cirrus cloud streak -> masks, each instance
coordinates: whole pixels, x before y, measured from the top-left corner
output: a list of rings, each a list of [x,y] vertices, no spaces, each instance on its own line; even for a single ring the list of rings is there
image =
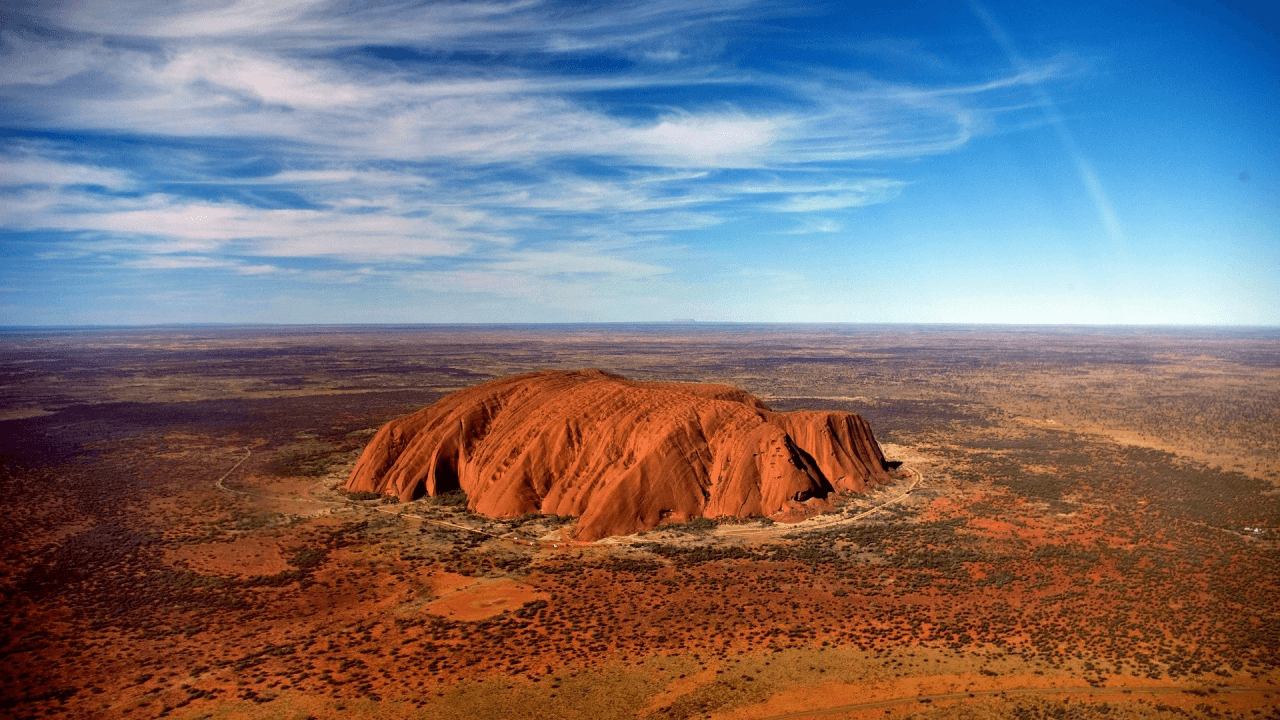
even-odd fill
[[[954,151],[1013,117],[1025,122],[1025,90],[1070,75],[1066,62],[1021,65],[1016,73],[927,84],[885,80],[864,72],[815,65],[786,72],[735,63],[724,47],[735,24],[780,22],[795,9],[743,0],[709,6],[684,0],[573,5],[531,1],[363,3],[305,0],[194,2],[76,2],[19,4],[0,38],[0,102],[6,103],[8,138],[0,148],[0,228],[14,234],[49,234],[44,258],[67,253],[118,269],[272,276],[368,282],[415,278],[485,292],[580,297],[679,275],[680,258],[697,251],[700,230],[754,218],[780,218],[775,233],[839,233],[859,208],[893,201],[910,186],[887,163]]]

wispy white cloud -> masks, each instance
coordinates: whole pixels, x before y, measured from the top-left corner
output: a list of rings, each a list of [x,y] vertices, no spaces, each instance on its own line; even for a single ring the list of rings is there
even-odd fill
[[[1027,66],[1017,74],[980,83],[924,87],[874,81],[865,75],[827,72],[811,77],[725,70],[641,68],[626,73],[544,74],[516,66],[452,67],[419,76],[398,66],[355,65],[327,55],[299,54],[297,45],[308,32],[337,43],[327,32],[353,16],[360,23],[384,22],[366,36],[352,35],[360,43],[388,43],[387,26],[410,27],[422,19],[458,18],[475,45],[491,51],[510,47],[506,33],[527,24],[538,11],[536,27],[570,26],[594,39],[585,44],[618,50],[624,43],[605,28],[643,26],[670,39],[678,28],[720,17],[692,3],[667,2],[582,13],[551,13],[531,3],[365,7],[359,11],[337,6],[290,2],[258,5],[181,6],[133,14],[91,3],[67,6],[57,15],[81,29],[169,39],[162,52],[95,40],[42,42],[11,32],[4,34],[4,56],[18,63],[4,74],[2,93],[23,95],[23,106],[42,124],[150,133],[276,137],[329,146],[366,157],[502,162],[575,154],[619,157],[635,163],[676,167],[752,167],[822,161],[911,156],[949,151],[967,141],[983,118],[986,95],[1043,81],[1059,69]],[[665,112],[646,120],[617,118],[575,95],[593,90],[715,86],[727,83],[795,94],[801,102],[791,109],[763,112],[720,107]],[[416,33],[416,45],[446,49],[456,34]],[[277,26],[295,29],[269,42],[247,42]],[[173,28],[189,26],[207,30],[199,43]],[[209,18],[232,18],[255,30],[223,27]],[[34,44],[44,55],[38,64],[22,61]],[[91,71],[93,78],[66,84],[69,75]],[[36,71],[41,67],[62,67],[61,72]],[[34,93],[31,84],[48,86]]]
[[[710,4],[685,0],[588,4],[539,2],[348,2],[336,0],[115,0],[17,4],[10,28],[0,32],[0,94],[13,128],[146,138],[174,143],[165,177],[90,153],[71,154],[51,142],[12,146],[0,159],[0,185],[18,188],[0,198],[0,228],[21,231],[55,231],[73,236],[59,252],[88,253],[125,268],[271,275],[323,283],[354,283],[394,277],[470,292],[573,301],[610,282],[639,297],[645,283],[672,282],[671,235],[761,213],[809,214],[791,232],[838,233],[858,207],[893,201],[908,185],[900,179],[853,168],[855,163],[951,152],[992,127],[1020,89],[1066,73],[1061,66],[1025,64],[1008,76],[929,86],[884,81],[855,72],[806,69],[784,75],[733,67],[715,28],[784,11],[780,5],[740,0]],[[234,156],[236,144],[253,145],[277,165],[254,173],[204,172],[182,154]],[[627,60],[616,66],[562,72],[528,57],[593,53]],[[674,87],[692,96],[729,87],[745,99],[683,104],[644,96]],[[863,50],[891,55],[922,51],[918,45],[884,43]],[[399,46],[409,59],[400,61],[366,51],[369,46]],[[606,94],[625,93],[634,108],[611,107]],[[291,267],[316,258],[333,264],[323,269]],[[455,50],[481,53],[486,61],[452,58]],[[109,187],[111,194],[87,192],[83,185]]]
[[[40,13],[71,30],[173,41],[234,42],[241,44],[311,48],[393,45],[438,49],[491,50],[498,41],[509,52],[574,52],[624,49],[666,60],[707,44],[705,29],[725,20],[762,15],[762,4],[754,0],[726,0],[713,4],[676,0],[604,3],[550,3],[539,0],[514,0],[507,2],[340,2],[332,0],[237,0],[233,2],[187,2],[171,3],[143,0],[131,3],[128,10],[108,0],[61,2],[54,12]]]
[[[28,149],[8,155],[0,155],[0,187],[15,187],[29,185],[54,186],[58,187],[72,185],[97,185],[117,189],[121,189],[135,185],[127,173],[118,170],[65,161],[54,157],[42,156],[38,150]]]
[[[782,234],[806,235],[813,234],[824,234],[837,233],[845,230],[846,224],[828,218],[814,217],[812,218],[807,218],[798,225],[788,230],[782,231]]]
[[[85,241],[106,249],[123,249],[157,255],[173,253],[235,251],[239,254],[276,257],[301,257],[398,258],[456,256],[470,251],[476,242],[490,241],[505,245],[506,239],[471,229],[479,214],[414,217],[384,213],[349,213],[321,210],[263,209],[224,204],[196,203],[159,195],[134,203],[107,203],[100,199],[59,193],[27,193],[0,198],[0,220],[9,229],[107,233],[111,240],[95,238]]]
[[[265,264],[250,265],[236,260],[193,255],[166,255],[162,256],[147,256],[135,258],[121,263],[122,267],[141,269],[169,270],[178,269],[228,269],[241,275],[264,275],[280,272],[279,268],[273,265]]]
[[[841,191],[798,194],[791,194],[782,201],[766,205],[771,209],[779,212],[804,213],[849,209],[887,202],[898,196],[905,183],[889,180],[864,181],[860,186]]]

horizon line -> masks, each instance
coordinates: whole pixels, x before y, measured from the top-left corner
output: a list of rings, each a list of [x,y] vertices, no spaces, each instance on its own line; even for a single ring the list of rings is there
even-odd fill
[[[637,320],[633,321],[548,321],[386,323],[364,322],[301,323],[279,322],[184,322],[125,324],[80,324],[0,325],[0,332],[59,330],[159,329],[168,328],[442,328],[610,326],[764,326],[951,327],[1034,328],[1117,328],[1140,329],[1237,329],[1280,330],[1280,325],[1218,323],[1038,323],[931,321],[783,321],[729,320]]]

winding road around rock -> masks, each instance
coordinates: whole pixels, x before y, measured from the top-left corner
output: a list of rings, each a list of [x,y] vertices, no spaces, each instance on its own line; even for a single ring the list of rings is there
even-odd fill
[[[854,521],[862,519],[869,516],[890,505],[898,502],[904,499],[913,492],[923,479],[923,474],[918,470],[914,468],[907,468],[915,477],[911,485],[900,495],[854,516],[848,518],[849,521]]]

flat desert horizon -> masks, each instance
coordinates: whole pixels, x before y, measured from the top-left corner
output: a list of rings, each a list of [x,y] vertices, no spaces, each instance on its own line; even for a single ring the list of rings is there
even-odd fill
[[[1250,327],[617,323],[546,325],[193,325],[0,329],[0,478],[7,508],[1,519],[1,714],[14,717],[196,718],[920,718],[1280,718],[1280,329]],[[467,388],[522,373],[595,369],[643,383],[717,383],[751,394],[776,414],[855,413],[866,421],[886,461],[887,474],[869,486],[794,502],[796,512],[663,518],[647,529],[585,541],[575,535],[576,516],[531,512],[503,518],[475,512],[476,493],[349,492],[344,486],[379,427]],[[613,426],[607,412],[565,441],[582,444]]]
[[[826,0],[12,0],[0,10],[0,715],[0,719],[217,720],[1280,720],[1280,34],[1273,4],[1224,0],[854,2]]]

